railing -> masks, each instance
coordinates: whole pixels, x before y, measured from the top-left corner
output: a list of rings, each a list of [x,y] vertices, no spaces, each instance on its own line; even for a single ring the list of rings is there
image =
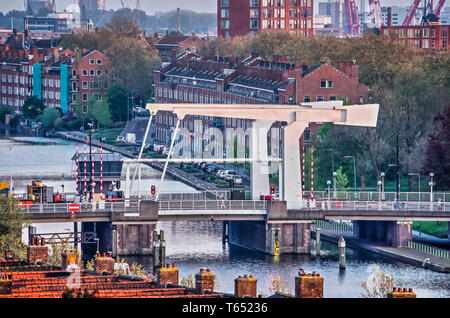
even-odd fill
[[[306,207],[307,209],[340,210],[360,210],[362,211],[367,210],[376,211],[374,210],[383,211],[423,211],[450,212],[450,203],[439,203],[435,202],[431,203],[421,202],[399,202],[397,203],[393,201],[388,202],[384,201],[342,201],[324,200],[322,201],[316,201],[315,204],[308,203],[310,207]]]
[[[213,210],[214,211],[237,211],[256,211],[267,210],[267,201],[234,200],[204,200],[202,201],[194,200],[192,201],[159,201],[159,210],[162,211],[209,211]]]
[[[367,201],[379,201],[380,199],[383,201],[394,201],[396,197],[396,192],[368,192],[341,191],[337,191],[335,196],[333,189],[330,192],[330,200],[344,200]],[[399,192],[399,200],[411,202],[411,201],[426,202],[430,202],[430,192]],[[450,193],[444,192],[433,192],[433,202],[438,202],[440,198],[442,202],[450,202]],[[314,191],[314,198],[321,198],[328,199],[328,191]]]
[[[427,244],[419,243],[408,240],[407,243],[407,247],[413,249],[438,257],[446,259],[450,259],[450,251],[432,246]]]
[[[123,201],[121,202],[107,202],[103,203],[97,202],[93,204],[91,203],[81,203],[77,204],[69,203],[39,204],[28,205],[21,208],[24,213],[67,213],[71,212],[71,207],[73,212],[118,212],[139,211],[140,203],[139,201]],[[74,211],[73,209],[76,205],[78,209]]]
[[[221,199],[223,198],[229,201],[231,194],[229,191],[218,191],[212,190],[210,191],[188,192],[171,193],[173,192],[160,192],[158,200],[161,201],[170,201],[179,200],[177,201],[187,200],[191,201],[196,200]],[[154,200],[155,196],[148,192],[141,192],[141,200]],[[139,193],[135,192],[131,192],[131,197],[137,197]]]
[[[320,220],[315,220],[314,223],[315,223],[317,227],[324,229],[329,230],[340,232],[346,232],[353,233],[353,227],[352,225],[336,223],[337,222],[332,222]]]

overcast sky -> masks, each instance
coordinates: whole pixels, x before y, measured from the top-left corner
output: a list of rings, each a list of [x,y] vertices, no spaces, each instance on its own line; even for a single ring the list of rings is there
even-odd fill
[[[182,9],[187,9],[199,12],[216,12],[217,4],[217,0],[141,0],[141,8],[149,14],[153,14],[156,12],[161,12],[175,10],[178,6]],[[0,10],[6,12],[15,9],[24,9],[24,0],[0,0]],[[382,6],[390,6],[394,5],[403,6],[408,6],[412,4],[414,0],[381,0]],[[56,0],[56,7],[57,11],[63,11],[68,5],[73,4],[75,0]],[[121,0],[106,0],[106,10],[121,8]],[[123,0],[125,5],[133,9],[136,7],[136,0]],[[328,2],[324,0],[322,1],[315,0],[315,8],[319,2]],[[357,0],[357,4],[359,4],[359,0]],[[448,6],[448,0],[446,4]]]

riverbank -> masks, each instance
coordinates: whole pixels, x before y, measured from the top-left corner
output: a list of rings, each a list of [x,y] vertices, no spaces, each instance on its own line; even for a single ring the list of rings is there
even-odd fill
[[[404,247],[398,248],[390,247],[372,242],[354,238],[353,235],[347,232],[338,232],[321,229],[321,238],[330,242],[337,243],[341,235],[345,240],[346,246],[357,249],[373,252],[390,258],[399,261],[423,268],[429,269],[437,272],[450,273],[450,260],[437,257],[431,255],[414,249]],[[315,228],[313,225],[312,230],[315,234]]]

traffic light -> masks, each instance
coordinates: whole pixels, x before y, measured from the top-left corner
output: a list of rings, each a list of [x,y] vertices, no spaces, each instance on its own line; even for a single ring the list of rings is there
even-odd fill
[[[75,213],[73,212],[71,212],[70,217],[70,219],[75,219]]]
[[[156,191],[156,189],[155,185],[152,185],[151,188],[151,194],[154,195],[155,195]]]
[[[275,194],[275,187],[276,186],[272,185],[270,187],[270,193],[271,195]]]
[[[119,189],[120,189],[121,183],[120,185],[120,180],[117,180],[116,183],[116,188]]]

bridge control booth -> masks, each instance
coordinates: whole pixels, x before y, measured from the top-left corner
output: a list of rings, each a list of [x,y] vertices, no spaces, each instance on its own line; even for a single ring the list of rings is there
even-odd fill
[[[92,165],[89,152],[87,153],[85,159],[85,154],[80,152],[78,155],[78,184],[79,194],[84,190],[85,175],[86,177],[86,189],[90,192],[91,187],[90,183],[91,175],[93,176],[94,188],[94,193],[100,193],[100,180],[102,176],[103,193],[112,192],[120,179],[123,163],[121,154],[117,153],[105,153],[101,154],[98,152],[92,152],[92,160],[94,164],[94,170],[92,174]],[[74,162],[73,167],[76,167],[77,154],[74,154],[71,160]],[[86,171],[85,168],[85,162],[86,164]]]

